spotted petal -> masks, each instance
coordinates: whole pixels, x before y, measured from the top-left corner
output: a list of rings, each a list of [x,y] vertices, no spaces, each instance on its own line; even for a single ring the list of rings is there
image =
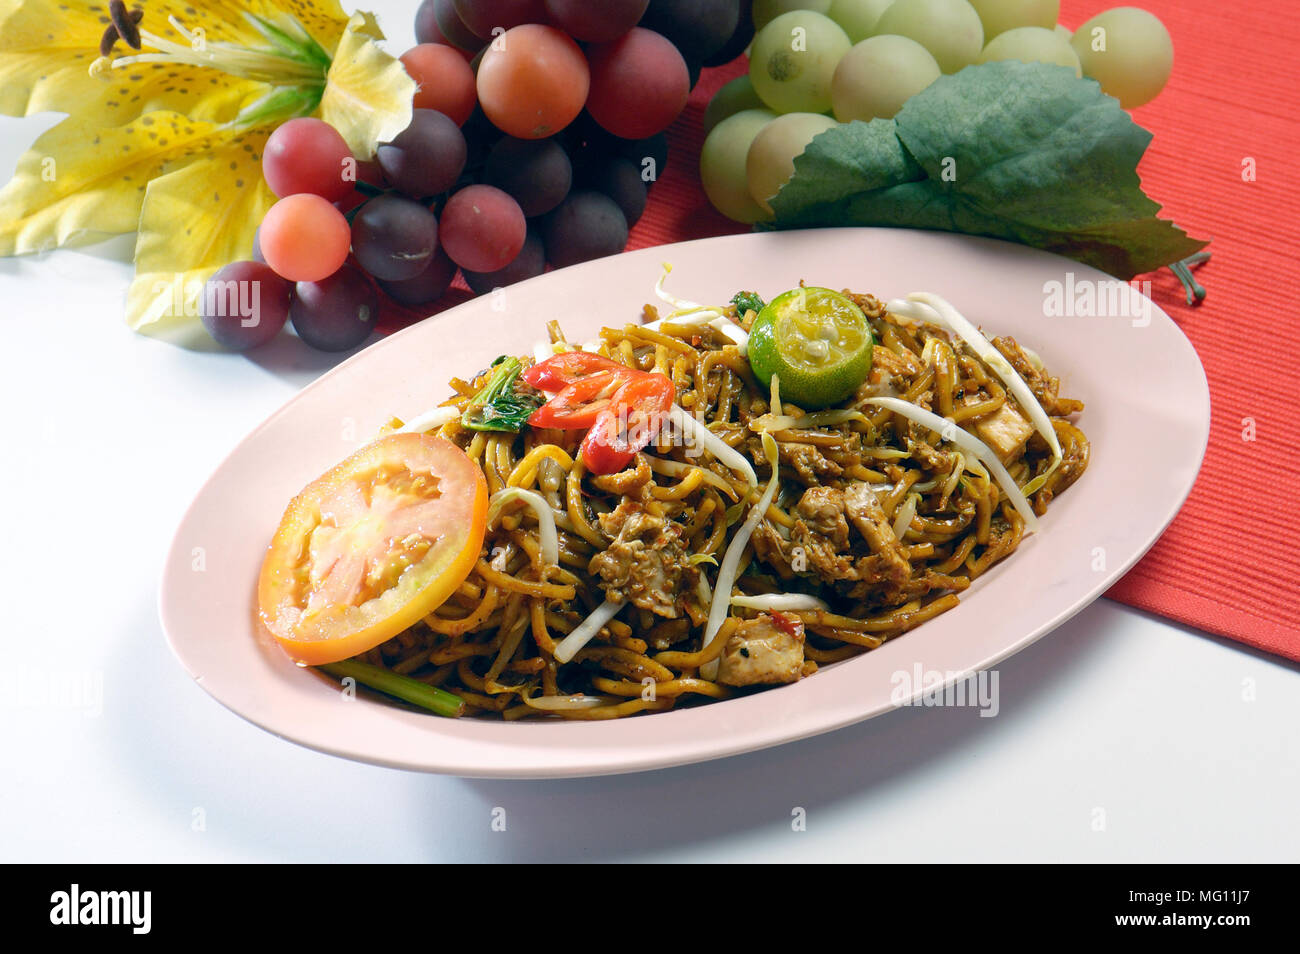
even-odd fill
[[[172,112],[154,112],[120,127],[103,128],[84,118],[70,117],[44,133],[20,160],[14,177],[0,192],[0,255],[26,254],[135,230],[148,180],[207,155],[210,141],[219,127]]]
[[[203,283],[218,267],[250,257],[254,232],[276,198],[260,176],[260,159],[269,128],[253,130],[224,130],[209,138],[210,160],[193,164],[150,181],[146,190],[135,254],[136,274],[128,292],[127,323],[136,330],[173,324],[179,319],[193,319],[197,314],[196,305]]]
[[[399,60],[382,51],[374,41],[384,39],[374,18],[370,13],[358,12],[352,16],[334,54],[319,110],[320,117],[338,129],[356,156],[364,160],[373,157],[376,143],[390,141],[411,123],[412,102],[416,87]]]
[[[165,109],[216,122],[229,121],[249,96],[248,82],[215,70],[181,64],[135,64],[129,69],[110,70],[103,78],[90,76],[89,66],[98,56],[99,42],[108,24],[107,1],[67,0],[0,0],[0,114],[28,115],[47,110],[94,117],[102,126],[124,124],[147,112]],[[188,42],[167,20],[171,14],[203,41],[266,45],[265,40],[243,13],[244,9],[271,22],[283,21],[287,9],[327,51],[334,48],[343,32],[345,16],[336,3],[307,2],[282,5],[261,0],[244,3],[227,0],[204,0],[193,4],[148,0],[142,28],[176,43]],[[131,53],[120,40],[115,48],[118,54]]]

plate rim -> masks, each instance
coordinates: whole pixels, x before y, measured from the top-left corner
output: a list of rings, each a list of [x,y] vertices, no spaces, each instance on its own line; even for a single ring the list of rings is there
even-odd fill
[[[200,485],[182,515],[168,545],[157,596],[158,617],[169,649],[194,681],[227,710],[277,737],[317,752],[383,767],[468,778],[520,779],[592,777],[641,772],[726,758],[802,740],[877,717],[908,703],[877,705],[797,731],[716,742],[709,749],[666,760],[652,750],[640,758],[634,754],[590,764],[558,766],[521,771],[469,765],[431,764],[429,760],[391,758],[286,733],[268,718],[240,710],[194,669],[169,620],[185,612],[171,603],[176,587],[169,585],[183,543],[183,533],[229,462],[306,397],[361,361],[371,361],[376,350],[422,333],[427,323],[482,305],[474,298],[394,332],[343,360],[294,393],[240,439]],[[1152,300],[1153,320],[1166,322],[1177,332],[1178,360],[1186,360],[1199,371],[1195,418],[1200,434],[1194,467],[1188,467],[1185,485],[1169,496],[1156,532],[1084,593],[1027,632],[982,658],[977,665],[942,682],[944,689],[979,672],[987,670],[1043,638],[1097,600],[1150,551],[1180,511],[1197,480],[1207,451],[1211,421],[1211,396],[1203,364],[1181,326]],[[850,227],[746,233],[709,237],[639,249],[549,272],[512,286],[512,292],[565,274],[568,282],[582,269],[596,268],[629,255],[679,259],[700,246],[746,242],[775,235],[816,235],[820,240],[833,241],[838,235],[891,234],[925,234],[947,238],[959,244],[1003,246],[1014,255],[1060,264],[1116,281],[1101,271],[1060,255],[998,239],[934,230]],[[929,685],[913,691],[910,702],[935,688]],[[613,723],[563,723],[568,729]],[[663,713],[635,720],[641,724],[674,714]],[[387,710],[400,709],[383,701],[373,704]]]

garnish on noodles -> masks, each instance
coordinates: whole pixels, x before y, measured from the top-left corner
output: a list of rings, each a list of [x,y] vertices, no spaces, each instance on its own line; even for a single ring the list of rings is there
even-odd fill
[[[757,348],[762,374],[751,363],[748,333],[769,306],[753,291],[741,291],[728,305],[707,306],[671,297],[660,278],[655,294],[671,308],[663,317],[646,305],[643,322],[603,328],[597,342],[571,344],[555,321],[529,357],[505,357],[468,380],[452,379],[453,397],[395,430],[440,442],[425,475],[412,463],[393,477],[412,502],[337,506],[329,514],[295,502],[291,551],[300,563],[280,576],[278,620],[338,634],[345,620],[357,625],[333,644],[349,655],[329,658],[313,644],[310,662],[442,715],[593,720],[706,703],[814,677],[818,669],[869,651],[956,606],[971,582],[1014,552],[1054,499],[1084,473],[1090,444],[1073,420],[1084,404],[1064,396],[1041,360],[1010,337],[987,337],[945,300],[922,292],[886,305],[871,295],[813,289],[777,296],[775,345]],[[470,532],[483,531],[473,559],[444,559],[438,574],[423,557],[438,546],[430,527],[450,525],[427,488],[440,480],[439,466],[458,470],[447,451],[473,466],[489,494]],[[802,407],[792,398],[848,395]],[[380,470],[380,501],[396,501]],[[828,300],[837,308],[835,320],[816,313]],[[831,383],[815,380],[821,366],[838,377]],[[799,374],[782,392],[781,369]],[[382,522],[391,511],[397,530],[387,534]],[[331,593],[350,605],[326,606]]]

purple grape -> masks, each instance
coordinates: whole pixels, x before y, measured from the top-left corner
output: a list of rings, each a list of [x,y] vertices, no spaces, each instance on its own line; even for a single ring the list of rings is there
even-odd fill
[[[262,264],[267,264],[260,247],[260,224],[255,230],[252,246],[252,261]]]
[[[557,206],[569,192],[572,181],[572,166],[563,148],[554,139],[526,140],[507,137],[497,142],[488,156],[484,171],[483,181],[502,189],[517,201],[526,216],[533,217],[548,212]]]
[[[414,30],[417,44],[444,42],[445,39],[437,23],[436,0],[423,0],[416,12],[414,23]]]
[[[449,44],[470,52],[480,49],[484,44],[465,24],[456,11],[453,0],[431,0],[437,25],[443,37]]]
[[[201,321],[213,338],[224,347],[237,351],[247,350],[263,344],[275,337],[283,327],[289,314],[293,286],[263,263],[245,261],[230,264],[215,272],[204,286],[201,308]]]
[[[387,281],[401,281],[414,278],[428,267],[438,246],[437,219],[429,209],[412,200],[395,195],[388,194],[372,198],[360,207],[352,224],[352,249],[360,265],[375,278]]]
[[[639,167],[630,160],[622,158],[614,158],[593,170],[583,183],[584,187],[590,188],[609,196],[619,206],[629,227],[635,224],[643,213],[647,199],[646,183],[642,180]]]
[[[617,253],[625,247],[628,236],[628,226],[621,210],[611,198],[597,191],[584,190],[572,192],[566,200],[543,220],[543,236],[548,260],[558,268]]]
[[[619,140],[614,152],[618,156],[631,160],[637,167],[643,181],[649,189],[663,175],[668,158],[668,144],[666,135],[661,132],[645,139],[637,140]]]
[[[579,180],[586,173],[603,162],[630,141],[619,139],[601,128],[589,114],[584,110],[575,121],[559,134],[558,138],[570,159],[574,179]]]
[[[400,281],[378,280],[379,287],[394,300],[407,305],[421,305],[436,300],[446,293],[455,277],[457,267],[442,249],[438,249],[424,270],[412,278]]]
[[[288,316],[299,337],[310,346],[324,351],[333,352],[348,350],[363,342],[373,331],[378,311],[378,300],[373,286],[360,270],[345,264],[335,273],[320,282],[298,282]]]
[[[730,63],[743,54],[753,39],[755,31],[752,15],[752,4],[747,0],[741,0],[739,20],[734,32],[718,51],[705,58],[703,65],[707,67],[714,67]]]
[[[546,11],[558,26],[580,41],[598,43],[611,41],[630,31],[639,22],[650,0],[564,0],[545,0]]]
[[[718,52],[734,34],[740,19],[740,0],[651,0],[639,25],[664,35],[675,44],[687,62],[700,62]]]
[[[541,237],[530,229],[520,252],[513,261],[503,268],[494,272],[483,273],[463,271],[467,285],[479,296],[499,287],[504,287],[544,273],[546,262],[545,250]]]
[[[467,157],[467,144],[461,130],[453,120],[437,110],[414,109],[411,124],[391,142],[378,146],[377,158],[387,180],[395,188],[413,198],[423,198],[440,194],[452,188],[464,169]]]

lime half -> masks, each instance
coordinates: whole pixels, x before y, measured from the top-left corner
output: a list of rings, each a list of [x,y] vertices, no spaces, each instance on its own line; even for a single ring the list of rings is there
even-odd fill
[[[860,308],[843,294],[821,287],[800,287],[779,295],[762,310],[752,325],[747,351],[753,373],[766,386],[770,386],[773,375],[779,375],[781,397],[804,409],[825,408],[845,400],[864,382],[871,367],[873,340],[869,323]]]

